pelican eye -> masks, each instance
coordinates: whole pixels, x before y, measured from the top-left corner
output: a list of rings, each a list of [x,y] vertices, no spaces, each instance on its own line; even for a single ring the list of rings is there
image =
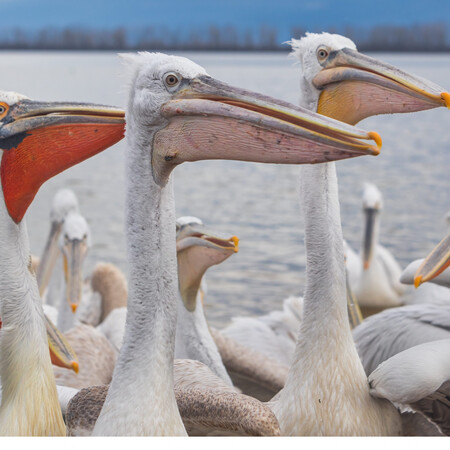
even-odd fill
[[[180,81],[178,76],[177,75],[173,73],[170,73],[165,76],[165,84],[169,87],[173,87],[177,85]]]
[[[329,54],[329,52],[324,48],[319,48],[317,51],[317,55],[319,60],[323,60],[327,58]]]
[[[0,102],[0,119],[4,117],[7,113],[9,109],[9,107],[6,103]]]

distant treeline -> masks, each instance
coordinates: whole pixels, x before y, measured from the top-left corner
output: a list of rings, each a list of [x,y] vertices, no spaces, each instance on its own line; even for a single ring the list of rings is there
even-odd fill
[[[46,28],[33,32],[18,28],[0,32],[0,49],[87,50],[201,50],[228,51],[239,50],[254,51],[269,51],[286,50],[287,46],[282,44],[279,31],[274,27],[262,26],[258,31],[250,30],[242,31],[233,26],[218,27],[214,26],[185,32],[158,26],[149,26],[139,30],[120,28],[109,30],[97,30],[78,27],[62,28]],[[379,51],[450,51],[450,25],[446,23],[431,23],[433,24],[406,26],[377,26],[370,29],[353,27],[334,28],[320,31],[337,32],[354,40],[360,50]],[[292,29],[291,37],[300,38],[308,29],[300,26]]]

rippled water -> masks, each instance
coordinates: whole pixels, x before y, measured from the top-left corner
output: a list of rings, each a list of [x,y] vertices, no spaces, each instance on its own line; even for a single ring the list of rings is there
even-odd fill
[[[207,316],[215,326],[226,324],[231,316],[265,312],[277,307],[287,295],[302,293],[305,279],[304,270],[303,219],[300,212],[297,190],[298,167],[267,165],[224,161],[212,161],[181,165],[174,171],[177,215],[197,215],[212,228],[237,236],[241,239],[239,253],[208,272]],[[390,249],[403,267],[412,260],[423,256],[447,233],[443,216],[449,210],[450,114],[440,109],[415,114],[373,117],[362,122],[361,127],[378,131],[383,138],[384,146],[380,156],[359,158],[338,163],[342,219],[344,235],[355,250],[359,249],[362,232],[361,196],[363,182],[369,180],[377,184],[384,195],[380,242]],[[26,215],[32,250],[36,255],[41,253],[49,227],[48,216],[52,197],[60,187],[71,187],[78,195],[82,211],[92,228],[93,244],[86,265],[86,273],[100,260],[114,262],[126,271],[123,217],[124,193],[123,165],[125,145],[124,140],[114,147],[51,180],[43,186]],[[83,100],[122,106],[126,103],[126,84],[118,57],[112,53],[54,53],[0,52],[0,89],[18,91],[38,100]],[[299,68],[283,54],[261,54],[195,53],[185,55],[205,67],[211,75],[227,82],[297,103]],[[378,54],[374,56],[450,89],[450,55]]]

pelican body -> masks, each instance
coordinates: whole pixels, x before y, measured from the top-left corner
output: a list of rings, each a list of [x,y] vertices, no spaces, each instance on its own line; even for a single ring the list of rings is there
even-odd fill
[[[188,59],[160,54],[142,53],[124,57],[129,61],[132,74],[130,95],[127,110],[127,139],[128,147],[126,165],[127,190],[126,201],[126,226],[129,272],[129,292],[125,335],[108,393],[94,430],[93,435],[187,435],[176,404],[173,384],[173,366],[178,295],[174,201],[171,172],[181,162],[208,159],[232,159],[261,162],[304,163],[378,153],[378,147],[363,142],[377,136],[310,113],[286,103],[229,86],[208,76],[204,69]]]
[[[78,103],[59,103],[35,102],[19,94],[0,91],[0,147],[1,151],[0,240],[2,251],[0,262],[0,290],[2,326],[0,344],[0,372],[2,383],[2,399],[0,409],[0,435],[65,435],[65,428],[58,400],[48,347],[41,301],[35,275],[31,271],[31,259],[26,225],[23,219],[26,211],[43,182],[74,164],[78,163],[122,139],[124,126],[123,111],[114,108]]]

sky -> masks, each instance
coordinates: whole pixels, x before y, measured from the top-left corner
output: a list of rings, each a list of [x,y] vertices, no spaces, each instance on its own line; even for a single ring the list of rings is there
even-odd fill
[[[20,27],[33,31],[48,26],[58,27],[79,26],[94,28],[115,28],[121,26],[131,29],[136,29],[151,25],[186,31],[196,28],[200,29],[213,25],[221,27],[233,24],[238,30],[258,29],[263,25],[277,28],[282,38],[288,38],[292,27],[299,26],[316,31],[325,30],[331,26],[340,27],[347,25],[362,27],[370,27],[376,25],[407,25],[424,23],[450,21],[450,0],[375,0],[220,0],[33,0],[0,0],[0,15],[3,27],[10,28]]]

